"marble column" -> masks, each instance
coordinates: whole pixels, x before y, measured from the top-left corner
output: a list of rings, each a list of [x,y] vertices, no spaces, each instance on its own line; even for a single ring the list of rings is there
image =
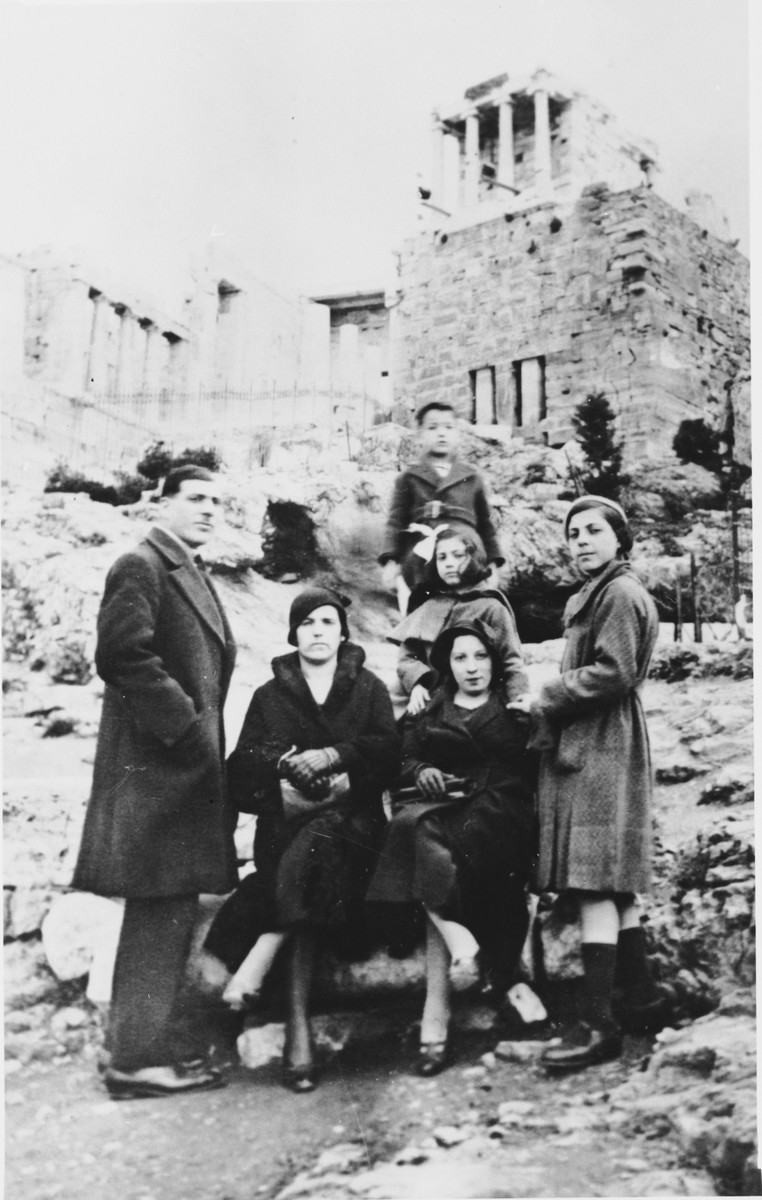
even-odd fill
[[[515,186],[513,124],[513,100],[511,96],[506,96],[500,101],[498,111],[499,125],[498,182],[510,187]]]
[[[466,115],[465,153],[464,204],[467,208],[477,205],[479,198],[479,182],[480,172],[479,149],[479,122],[478,111],[474,109]]]
[[[552,192],[551,171],[550,121],[549,112],[549,95],[547,89],[541,86],[534,91],[535,138],[534,145],[535,187],[539,197],[543,199],[549,198]]]
[[[45,355],[41,362],[41,377],[57,386],[66,394],[78,395],[86,391],[93,323],[93,312],[88,283],[75,279],[55,280],[57,286],[51,287],[47,324],[45,330]]]
[[[121,395],[129,394],[136,390],[139,381],[135,375],[135,345],[139,328],[136,317],[126,306],[121,314],[118,349],[117,374],[117,389]]]
[[[105,391],[107,383],[108,351],[109,322],[111,307],[107,299],[100,294],[92,295],[93,313],[86,383],[86,391]]]
[[[143,386],[147,391],[156,391],[162,386],[166,344],[158,327],[151,323],[146,326],[146,341],[144,367]]]

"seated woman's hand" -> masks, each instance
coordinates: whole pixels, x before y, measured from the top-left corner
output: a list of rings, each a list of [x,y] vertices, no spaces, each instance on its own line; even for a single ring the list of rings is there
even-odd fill
[[[526,693],[505,704],[507,710],[520,714],[529,715],[535,698],[532,694]]]
[[[415,684],[411,691],[407,709],[407,713],[414,716],[422,711],[430,699],[430,694],[427,688],[420,684]]]
[[[417,771],[415,778],[416,787],[423,795],[432,798],[444,797],[446,793],[446,785],[445,776],[438,768],[431,766],[424,766]]]
[[[295,786],[303,790],[307,789],[318,780],[330,773],[333,759],[327,749],[311,749],[294,754],[283,760],[281,769]]]

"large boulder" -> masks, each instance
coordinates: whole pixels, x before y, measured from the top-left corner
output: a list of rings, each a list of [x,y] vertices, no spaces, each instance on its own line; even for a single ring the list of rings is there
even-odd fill
[[[59,980],[68,981],[80,978],[90,973],[94,959],[103,955],[112,962],[122,920],[122,904],[116,901],[82,892],[72,892],[57,896],[42,923],[42,940],[48,964]]]

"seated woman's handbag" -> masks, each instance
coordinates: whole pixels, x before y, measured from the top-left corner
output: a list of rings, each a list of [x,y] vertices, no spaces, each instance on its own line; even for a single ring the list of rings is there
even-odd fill
[[[432,798],[424,796],[416,785],[390,790],[391,810],[393,814],[408,805],[414,803],[432,803]],[[445,781],[446,792],[445,796],[436,798],[433,802],[448,803],[454,803],[467,799],[470,794],[469,782],[458,777],[446,776]]]
[[[311,798],[285,778],[280,778],[280,785],[284,816],[288,821],[297,817],[311,816],[327,809],[336,809],[347,805],[351,796],[348,772],[341,772],[327,777],[328,793],[319,799]]]

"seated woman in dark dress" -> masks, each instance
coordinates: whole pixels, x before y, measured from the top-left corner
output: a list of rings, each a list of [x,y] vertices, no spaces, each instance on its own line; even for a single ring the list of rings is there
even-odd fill
[[[476,619],[452,625],[440,634],[431,650],[431,663],[446,681],[417,718],[408,721],[404,732],[402,782],[411,786],[403,790],[367,900],[387,903],[420,902],[426,913],[426,996],[422,1020],[418,1070],[426,1076],[439,1072],[449,1058],[450,978],[476,972],[476,955],[507,986],[517,965],[529,923],[525,889],[535,856],[534,757],[526,748],[525,725],[501,703],[501,659],[491,630]]]
[[[241,1008],[244,995],[254,1000],[283,941],[289,941],[290,957],[283,1081],[295,1091],[309,1091],[315,1086],[308,1004],[317,936],[322,931],[347,927],[362,912],[364,896],[386,828],[381,794],[398,777],[401,747],[387,690],[379,679],[363,666],[364,650],[349,642],[344,598],[327,588],[309,587],[296,598],[291,607],[289,641],[297,650],[272,661],[274,678],[254,692],[236,749],[227,763],[231,799],[244,811],[258,813],[254,846],[255,875],[248,877],[222,908],[207,938],[206,946],[233,969],[253,946],[225,993],[232,1006]]]

